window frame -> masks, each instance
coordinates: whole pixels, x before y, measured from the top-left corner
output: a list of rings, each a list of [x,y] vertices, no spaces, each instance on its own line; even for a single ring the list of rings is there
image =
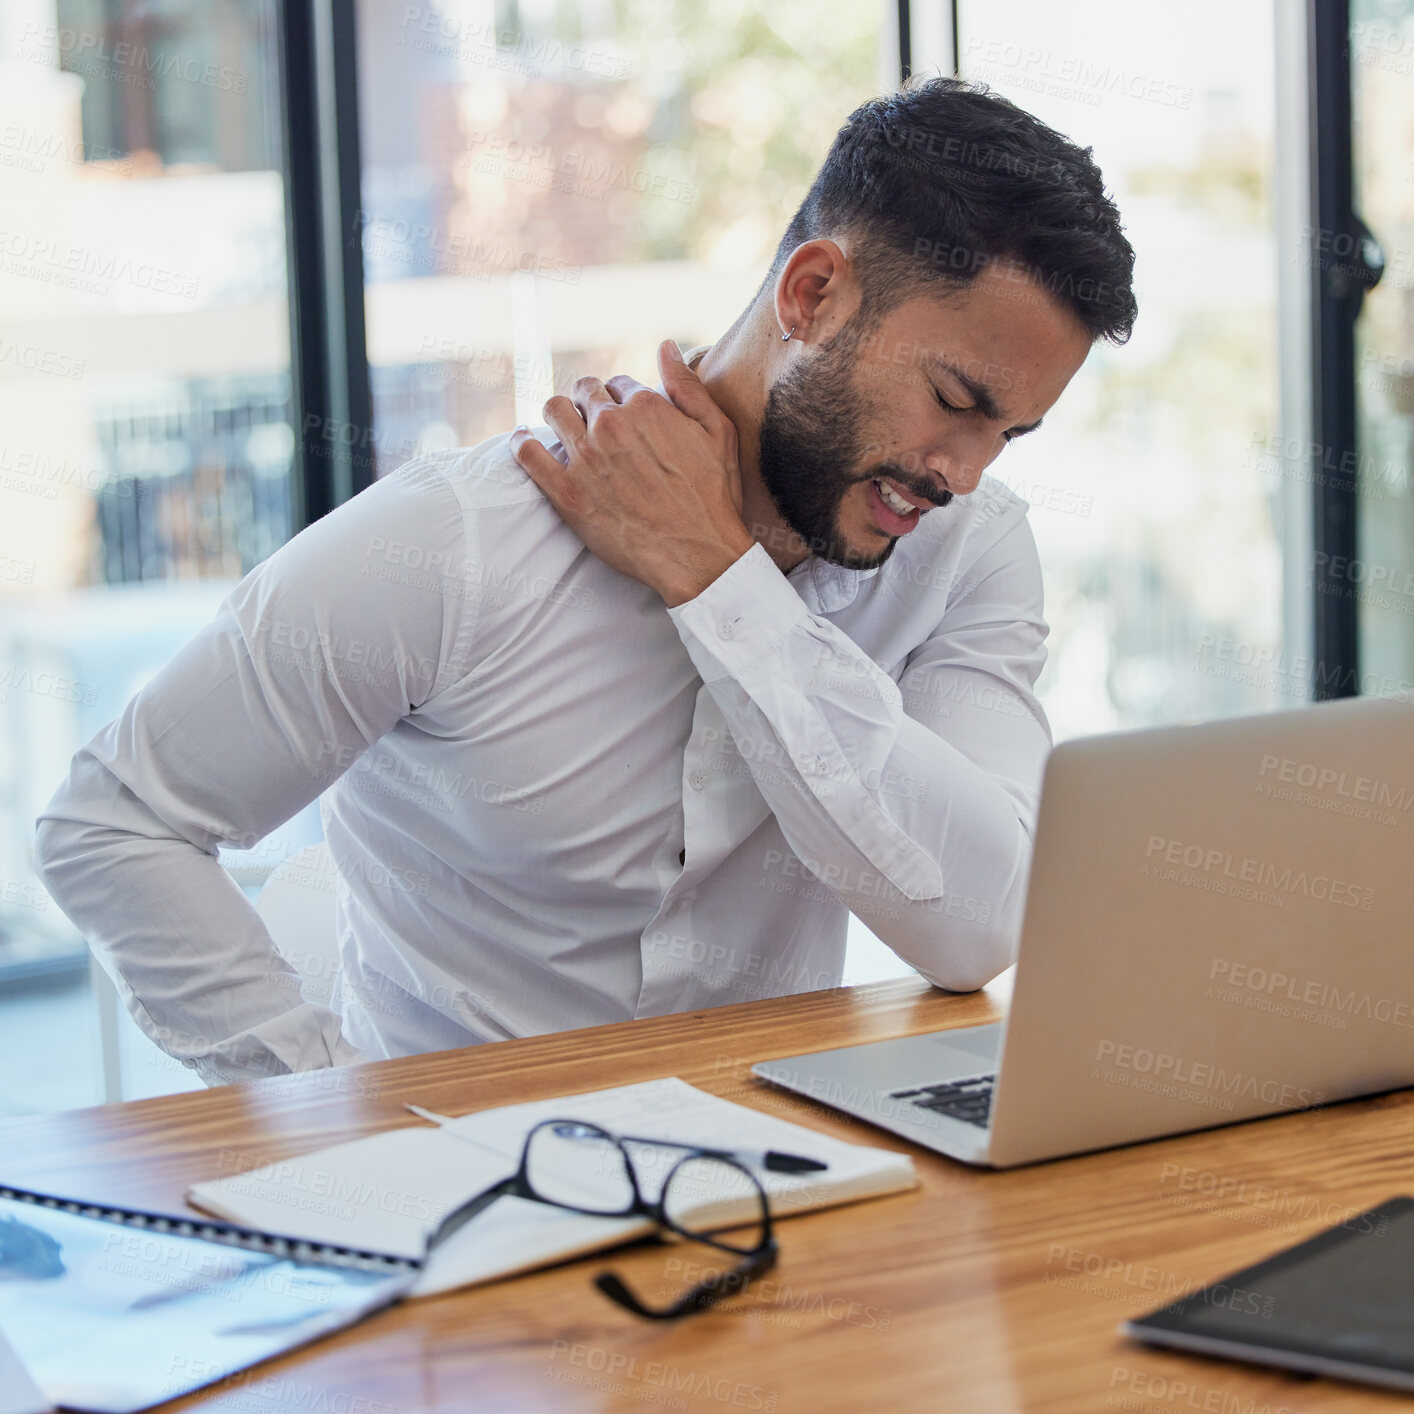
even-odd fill
[[[281,11],[280,75],[283,99],[292,386],[296,456],[290,484],[296,532],[373,482],[376,458],[364,312],[355,12],[353,0],[283,0]],[[1335,590],[1330,570],[1337,556],[1358,557],[1358,485],[1355,476],[1330,476],[1324,467],[1358,466],[1354,328],[1365,287],[1341,288],[1338,271],[1312,255],[1307,283],[1283,281],[1279,317],[1286,349],[1282,379],[1282,445],[1298,438],[1305,463],[1287,468],[1310,495],[1283,514],[1285,652],[1315,664],[1309,691],[1316,700],[1357,694],[1359,687],[1359,604]],[[1281,107],[1306,117],[1295,139],[1304,152],[1277,153],[1287,189],[1277,240],[1360,229],[1353,205],[1353,159],[1348,0],[1306,0],[1299,18],[1279,17],[1276,35]],[[913,73],[958,73],[958,0],[894,0],[883,41],[896,47],[890,69],[905,80]],[[1292,216],[1306,220],[1306,232],[1292,233]]]
[[[290,481],[292,527],[295,533],[373,483],[376,461],[364,307],[355,10],[353,0],[281,0],[279,7],[279,77],[282,102],[291,364],[291,399],[295,452]]]

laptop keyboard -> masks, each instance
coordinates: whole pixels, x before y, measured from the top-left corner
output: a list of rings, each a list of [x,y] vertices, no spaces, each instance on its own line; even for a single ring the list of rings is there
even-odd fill
[[[988,1123],[996,1074],[989,1074],[971,1078],[891,1092],[891,1098],[908,1099],[916,1106],[985,1128]]]

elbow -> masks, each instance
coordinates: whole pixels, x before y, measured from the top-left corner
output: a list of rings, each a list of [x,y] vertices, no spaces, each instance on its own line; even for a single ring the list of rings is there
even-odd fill
[[[69,901],[88,890],[84,887],[98,867],[107,863],[113,846],[125,833],[111,821],[111,812],[107,807],[113,789],[125,790],[84,748],[74,758],[70,774],[59,786],[36,821],[31,847],[34,872],[48,893],[75,922]]]
[[[937,967],[923,973],[927,980],[947,991],[965,992],[979,990],[1016,963],[1019,950],[1032,849],[1030,838],[1023,825],[1015,834],[1016,854],[1010,878],[1005,888],[990,900],[979,901],[978,912],[985,916],[960,920],[943,942]]]
[[[932,951],[936,964],[921,970],[923,976],[935,986],[952,992],[967,992],[979,990],[1016,962],[1019,949],[1024,908],[1024,887],[1025,869],[1018,867],[1003,897],[992,908],[979,899],[974,917],[956,919]]]
[[[46,814],[37,821],[32,850],[34,872],[43,888],[78,927],[78,921],[74,917],[74,906],[77,902],[76,892],[94,858],[96,842],[92,825],[60,815]]]
[[[945,939],[936,964],[918,970],[934,986],[947,991],[961,993],[978,991],[1015,963],[1018,939],[1012,930],[990,930],[982,937]]]
[[[886,917],[860,907],[855,910],[867,926],[926,981],[943,990],[961,993],[978,991],[1015,963],[1018,954],[1024,905],[1025,858],[1017,861],[1008,881],[994,892],[990,887],[979,887],[976,893],[941,893],[911,901],[906,910],[890,909]]]
[[[58,900],[66,867],[73,859],[75,826],[73,822],[44,815],[37,823],[33,846],[33,864],[38,879],[51,896]]]

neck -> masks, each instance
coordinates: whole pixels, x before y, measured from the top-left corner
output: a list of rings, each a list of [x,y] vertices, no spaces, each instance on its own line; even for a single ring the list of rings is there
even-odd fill
[[[695,369],[712,398],[734,423],[738,436],[738,452],[743,490],[743,520],[755,540],[762,545],[781,571],[787,572],[807,557],[809,548],[782,519],[760,475],[760,427],[764,413],[767,389],[774,372],[767,352],[770,338],[780,340],[773,324],[760,318],[750,309],[696,362]]]

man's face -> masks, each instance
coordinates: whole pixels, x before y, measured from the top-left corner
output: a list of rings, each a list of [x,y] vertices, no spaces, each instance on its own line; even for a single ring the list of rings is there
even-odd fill
[[[1012,438],[1034,429],[1084,361],[1092,339],[1074,314],[1014,267],[992,265],[961,291],[920,293],[897,306],[868,333],[860,335],[857,317],[825,344],[799,351],[769,391],[760,429],[760,471],[780,516],[815,555],[860,570],[880,565],[922,516],[973,490],[984,471]]]

